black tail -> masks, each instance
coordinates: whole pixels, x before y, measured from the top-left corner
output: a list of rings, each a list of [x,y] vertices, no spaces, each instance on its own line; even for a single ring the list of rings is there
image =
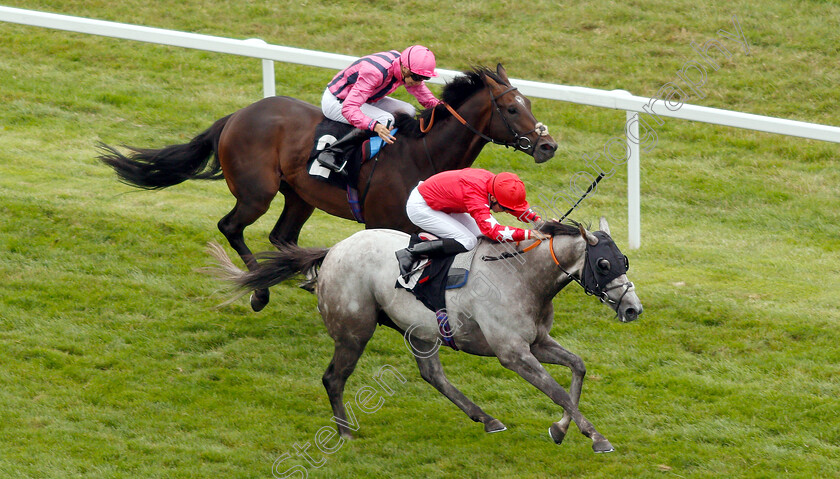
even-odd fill
[[[159,189],[175,185],[191,179],[217,180],[223,178],[218,157],[218,143],[221,132],[231,115],[218,120],[208,129],[185,144],[167,146],[160,149],[146,149],[127,147],[132,152],[127,157],[109,145],[101,143],[97,147],[104,153],[97,158],[114,168],[121,182],[147,190]]]
[[[262,252],[255,255],[256,259],[259,260],[259,267],[247,273],[240,284],[247,289],[265,289],[291,278],[299,274],[311,275],[314,279],[317,275],[317,269],[321,264],[329,251],[329,248],[303,248],[291,243],[286,243],[279,246],[277,251]]]
[[[234,265],[222,247],[218,243],[210,242],[208,252],[219,261],[216,267],[202,269],[203,271],[214,275],[226,281],[234,283],[241,292],[268,288],[300,274],[309,275],[309,280],[303,287],[311,292],[317,275],[317,270],[330,250],[326,248],[304,248],[289,243],[278,246],[278,251],[263,252],[255,255],[260,262],[256,269],[246,272],[241,270]]]

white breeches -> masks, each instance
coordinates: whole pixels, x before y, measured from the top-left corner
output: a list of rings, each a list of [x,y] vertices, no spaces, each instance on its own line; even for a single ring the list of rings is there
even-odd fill
[[[376,102],[363,104],[360,108],[364,114],[384,125],[394,125],[394,114],[400,112],[405,113],[413,117],[416,111],[413,105],[404,101],[392,98],[386,96]],[[325,89],[321,103],[322,110],[325,116],[330,119],[336,121],[349,124],[349,122],[342,114],[342,103],[327,89]]]
[[[423,230],[442,238],[451,238],[456,240],[469,250],[475,247],[477,243],[477,237],[482,234],[475,220],[467,213],[454,213],[450,214],[432,209],[426,202],[416,187],[412,191],[407,201],[406,208],[407,215],[412,222]]]

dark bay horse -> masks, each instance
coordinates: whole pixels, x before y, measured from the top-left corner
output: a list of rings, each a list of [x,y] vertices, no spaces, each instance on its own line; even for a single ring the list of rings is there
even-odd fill
[[[306,166],[313,145],[315,126],[324,119],[320,108],[290,97],[270,97],[259,101],[217,121],[210,128],[187,143],[156,149],[129,148],[131,153],[126,155],[102,143],[100,160],[113,167],[122,182],[144,189],[161,189],[192,179],[224,179],[236,200],[234,208],[218,222],[218,227],[249,269],[256,267],[252,252],[244,242],[243,231],[265,213],[278,191],[286,197],[283,210],[269,237],[273,245],[296,244],[303,225],[316,208],[338,217],[354,219],[345,190],[330,186],[309,175]],[[367,228],[388,228],[409,232],[418,230],[406,216],[405,205],[408,195],[418,182],[440,171],[471,166],[485,144],[492,141],[526,152],[539,164],[554,156],[557,144],[532,114],[529,100],[512,87],[502,65],[494,72],[482,67],[466,73],[445,86],[441,98],[452,110],[443,105],[421,112],[420,119],[430,130],[421,133],[421,122],[406,115],[397,115],[398,140],[381,151],[378,162],[366,162],[360,173],[360,185],[367,184],[363,209]],[[255,291],[251,305],[258,312],[268,303],[269,293],[266,289]]]
[[[509,260],[481,261],[477,259],[505,252],[498,244],[480,243],[470,271],[470,280],[462,289],[446,291],[446,310],[454,329],[452,336],[460,351],[470,354],[497,357],[503,366],[515,372],[548,396],[564,410],[563,417],[549,427],[549,435],[557,445],[562,442],[572,420],[591,441],[594,452],[610,452],[614,447],[583,415],[578,408],[586,368],[581,358],[564,348],[549,335],[554,317],[552,299],[571,281],[578,281],[587,293],[595,296],[614,310],[622,322],[634,321],[642,312],[642,305],[626,275],[629,265],[611,238],[606,220],[602,218],[599,232],[590,232],[579,226],[548,222],[540,228],[551,240],[522,245],[521,262],[504,264]],[[318,298],[318,307],[328,332],[334,340],[334,356],[322,378],[342,437],[351,437],[343,399],[344,387],[378,324],[389,326],[403,334],[414,355],[422,377],[465,412],[474,421],[482,423],[486,432],[497,432],[506,429],[502,423],[485,412],[451,384],[444,374],[438,355],[441,336],[435,314],[408,292],[393,286],[399,270],[394,251],[408,246],[408,235],[391,230],[365,230],[357,233],[328,249],[282,246],[275,252],[258,255],[263,260],[258,268],[246,273],[236,268],[218,243],[210,249],[220,266],[207,270],[234,284],[243,291],[269,287],[300,273],[315,278],[309,282]],[[552,377],[540,363],[565,365],[573,371],[568,393]]]

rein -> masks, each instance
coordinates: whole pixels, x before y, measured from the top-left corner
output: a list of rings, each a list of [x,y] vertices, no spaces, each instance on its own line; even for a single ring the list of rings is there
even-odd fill
[[[489,89],[489,84],[487,88],[491,96],[491,101],[494,108],[513,137],[512,141],[502,141],[494,139],[479,131],[466,120],[452,107],[447,102],[440,101],[450,113],[455,118],[475,135],[488,142],[524,151],[531,154],[536,146],[527,136],[535,132],[540,136],[544,136],[548,135],[548,128],[542,123],[537,121],[535,128],[523,134],[518,133],[510,124],[506,117],[502,113],[498,105],[497,100],[508,93],[514,91],[518,91],[516,87],[510,86],[498,95],[493,96]],[[433,109],[427,126],[422,118],[420,121],[420,131],[423,133],[430,131],[434,123],[434,114],[437,109]]]
[[[552,260],[557,267],[570,279],[579,284],[587,295],[593,296],[597,296],[602,303],[619,305],[625,296],[630,290],[634,286],[632,282],[627,282],[610,287],[599,291],[597,285],[594,287],[587,286],[584,282],[567,271],[561,266],[554,251],[553,244],[554,236],[551,236],[549,243],[549,248]],[[512,258],[530,251],[540,245],[543,240],[537,239],[534,243],[522,250],[518,250],[513,253],[505,252],[498,256],[482,256],[481,259],[486,262]],[[608,292],[618,288],[625,288],[618,300],[613,300],[608,296]],[[588,267],[588,246],[584,255],[584,268]]]
[[[505,252],[498,256],[492,256],[484,255],[480,258],[485,262],[501,260],[502,259],[508,259],[525,253],[533,249],[541,244],[542,240],[537,239],[533,244],[520,251],[519,249],[513,253]],[[559,265],[553,252],[553,248],[552,249],[552,256],[555,262]],[[550,243],[553,246],[553,237],[552,235]]]
[[[425,119],[423,118],[420,119],[420,131],[425,134],[426,133],[431,130],[432,127],[434,123],[434,116],[437,108],[433,108],[430,116],[430,120],[428,125],[427,128],[424,124]]]

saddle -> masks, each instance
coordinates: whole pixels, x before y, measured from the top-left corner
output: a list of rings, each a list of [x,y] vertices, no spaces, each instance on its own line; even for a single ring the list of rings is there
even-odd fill
[[[442,341],[457,351],[448,322],[446,307],[445,294],[447,290],[460,288],[467,284],[473,259],[478,248],[472,250],[447,257],[434,259],[422,258],[415,262],[408,278],[403,278],[398,270],[396,271],[397,279],[395,287],[408,290],[431,311],[435,312],[441,334]],[[409,242],[409,248],[422,241],[437,239],[434,235],[425,233],[418,235],[412,235]]]
[[[310,175],[335,186],[343,188],[349,186],[355,189],[358,185],[359,172],[364,162],[375,157],[381,149],[384,143],[382,139],[375,135],[361,143],[358,147],[351,149],[343,160],[347,160],[347,177],[337,174],[322,166],[316,159],[319,153],[328,146],[352,131],[354,126],[325,118],[316,126],[314,143],[307,164],[307,168]]]
[[[469,275],[469,271],[476,249],[472,250],[450,256],[446,258],[439,258],[434,260],[434,263],[439,266],[449,266],[446,272],[445,289],[455,289],[463,287],[466,283]],[[418,257],[413,263],[409,274],[405,276],[398,275],[397,280],[399,286],[410,291],[420,282],[425,283],[429,280],[429,276],[439,276],[434,274],[429,275],[423,275],[423,270],[432,264],[433,260],[423,257]],[[412,247],[418,243],[424,241],[431,241],[439,238],[434,235],[426,232],[422,232],[417,235],[412,235],[409,242],[409,247]]]
[[[318,154],[325,148],[350,132],[354,127],[348,124],[331,120],[325,117],[316,127],[314,143],[307,164],[307,169],[310,175],[322,181],[347,191],[348,201],[358,223],[365,223],[361,206],[367,187],[360,200],[358,188],[360,168],[366,161],[372,159],[378,154],[384,143],[382,139],[375,135],[361,143],[358,147],[350,149],[343,160],[347,161],[345,168],[348,176],[337,174],[321,165],[317,160]]]

